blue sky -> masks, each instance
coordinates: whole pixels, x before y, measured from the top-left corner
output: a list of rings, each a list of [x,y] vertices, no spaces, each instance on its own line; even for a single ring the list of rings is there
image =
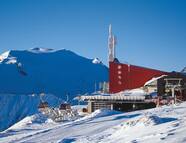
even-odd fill
[[[65,48],[73,51],[83,56],[90,58],[99,57],[106,65],[108,50],[107,45],[108,31],[108,27],[111,22],[114,34],[117,36],[117,50],[116,55],[120,61],[158,69],[162,70],[171,71],[175,70],[180,71],[186,64],[186,1],[182,0],[0,0],[0,53],[12,49],[27,49],[37,47],[41,47],[59,49]]]

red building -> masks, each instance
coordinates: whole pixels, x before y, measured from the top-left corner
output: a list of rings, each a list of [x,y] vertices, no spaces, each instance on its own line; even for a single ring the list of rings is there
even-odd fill
[[[112,93],[116,93],[125,90],[129,89],[133,89],[141,87],[148,81],[154,77],[158,77],[159,76],[168,74],[169,73],[153,69],[141,67],[133,65],[118,63],[120,62],[116,62],[112,61],[114,62],[109,62],[109,92]]]

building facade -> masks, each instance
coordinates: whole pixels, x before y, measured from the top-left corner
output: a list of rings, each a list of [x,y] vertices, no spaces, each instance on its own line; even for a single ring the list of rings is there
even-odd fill
[[[129,89],[133,89],[141,87],[143,87],[146,82],[155,77],[158,77],[162,75],[167,75],[168,73],[163,71],[147,68],[142,67],[133,65],[125,64],[114,61],[113,62],[109,62],[109,92],[111,93],[115,93]]]

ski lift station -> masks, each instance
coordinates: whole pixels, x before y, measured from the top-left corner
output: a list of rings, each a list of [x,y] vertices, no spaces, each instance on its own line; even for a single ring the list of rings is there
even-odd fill
[[[108,57],[109,63],[109,82],[101,84],[101,90],[95,95],[79,96],[75,98],[81,101],[88,102],[88,112],[92,112],[98,109],[105,108],[113,110],[125,111],[129,111],[142,109],[151,108],[161,105],[167,104],[178,103],[182,101],[186,101],[186,75],[180,72],[167,72],[149,68],[142,67],[130,64],[120,63],[115,54],[116,44],[116,39],[112,32],[112,28],[110,24],[109,29],[109,34],[108,43],[109,53]]]

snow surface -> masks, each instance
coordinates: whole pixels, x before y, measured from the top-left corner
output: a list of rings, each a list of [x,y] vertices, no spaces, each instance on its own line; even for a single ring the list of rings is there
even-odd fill
[[[94,58],[92,62],[92,63],[97,64],[102,64],[102,61],[98,58]]]
[[[55,123],[51,121],[47,121],[47,119],[43,119],[41,115],[37,114],[32,116],[27,117],[5,131],[0,133],[0,143],[17,142],[36,142],[43,143],[47,142],[64,143],[76,142],[77,143],[130,143],[166,143],[186,143],[186,134],[185,136],[186,128],[186,103],[183,103],[177,106],[174,105],[161,107],[152,109],[125,113],[107,110],[98,110],[91,114],[81,118],[74,121],[59,123]]]
[[[10,51],[7,51],[5,52],[0,55],[1,59],[1,61],[2,61],[7,58],[8,58]]]
[[[156,81],[161,78],[166,76],[168,75],[162,75],[158,77],[154,77],[150,80],[145,83],[144,86],[146,86],[154,82],[155,81]]]
[[[7,51],[3,53],[0,55],[0,63],[13,64],[17,63],[16,57],[11,56],[10,52],[11,54],[11,51]]]
[[[55,52],[56,50],[48,48],[47,48],[35,47],[37,48],[32,48],[27,51],[29,51],[35,53],[42,53]]]
[[[126,91],[119,92],[119,94],[129,96],[144,96],[148,94],[144,91],[144,90],[140,88],[135,88],[137,89],[128,90],[124,90]],[[117,93],[116,92],[116,94],[117,94]]]

